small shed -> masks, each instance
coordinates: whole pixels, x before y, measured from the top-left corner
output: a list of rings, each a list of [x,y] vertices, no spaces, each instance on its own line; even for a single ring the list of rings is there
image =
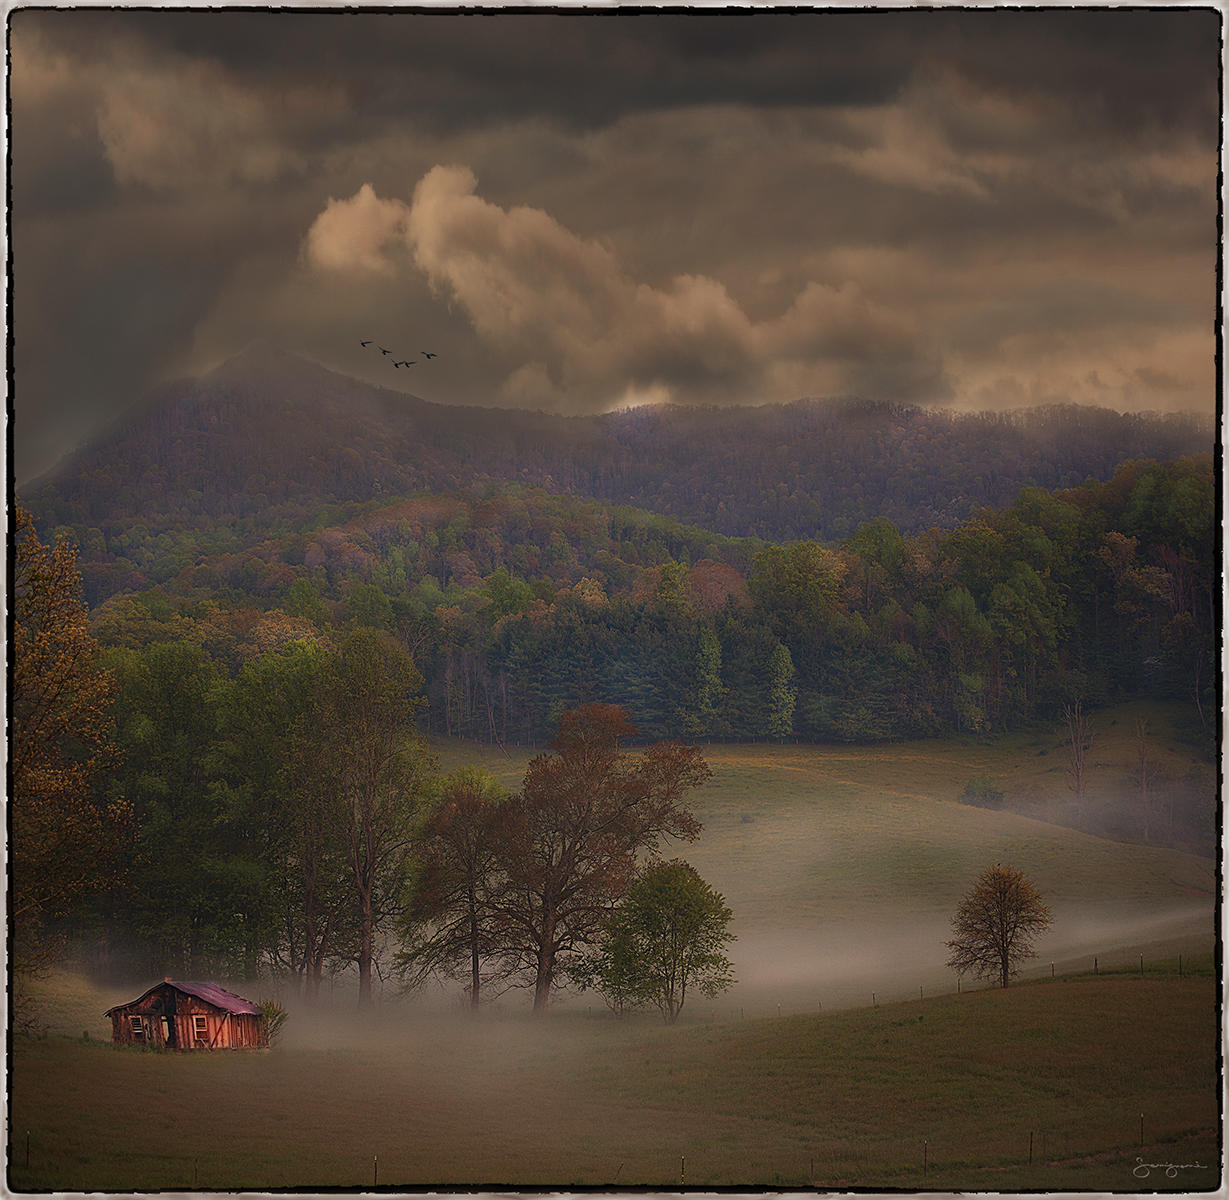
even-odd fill
[[[175,981],[168,978],[150,988],[136,1000],[112,1007],[104,1014],[111,1018],[114,1044],[143,1045],[176,1050],[207,1050],[227,1048],[257,1048],[268,1046],[266,1022],[261,1009],[251,1002],[213,983]]]

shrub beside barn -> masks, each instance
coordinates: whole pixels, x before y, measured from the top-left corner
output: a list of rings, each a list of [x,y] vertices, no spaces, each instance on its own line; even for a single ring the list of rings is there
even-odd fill
[[[131,1002],[112,1007],[105,1014],[111,1018],[113,1043],[180,1050],[202,1050],[266,1047],[269,1043],[264,1015],[258,1006],[214,983],[186,982],[165,979]]]

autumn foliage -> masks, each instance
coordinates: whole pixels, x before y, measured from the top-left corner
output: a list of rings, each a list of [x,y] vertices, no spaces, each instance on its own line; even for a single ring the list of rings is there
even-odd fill
[[[622,746],[636,733],[624,710],[595,702],[563,714],[551,753],[533,759],[513,808],[506,850],[512,897],[501,913],[514,929],[523,963],[532,969],[535,1013],[545,1010],[564,956],[596,942],[607,909],[625,893],[635,870],[637,853],[652,853],[664,838],[695,840],[701,826],[684,802],[686,794],[709,778],[710,771],[696,747],[662,742],[633,757]]]
[[[112,676],[98,665],[99,646],[89,632],[75,549],[63,538],[50,547],[40,543],[28,512],[18,507],[14,530],[12,719],[10,745],[12,800],[12,908],[17,966],[34,969],[47,963],[56,941],[43,926],[83,893],[103,888],[114,879],[114,855],[129,819],[124,801],[100,802],[90,784],[111,753],[111,707],[115,690]]]
[[[954,939],[946,943],[952,953],[946,964],[961,974],[970,973],[980,978],[997,981],[1004,989],[1018,972],[1020,961],[1035,956],[1034,941],[1052,922],[1051,914],[1033,885],[1015,868],[997,864],[983,873],[960,904],[953,922]]]

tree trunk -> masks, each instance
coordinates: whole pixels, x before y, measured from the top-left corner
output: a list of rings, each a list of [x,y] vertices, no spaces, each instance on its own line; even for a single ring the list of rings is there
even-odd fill
[[[372,983],[373,932],[373,922],[369,892],[365,892],[362,896],[359,961],[359,994],[358,1001],[360,1008],[369,1008],[373,1006]]]
[[[556,916],[553,905],[548,903],[542,915],[541,939],[538,950],[533,1012],[535,1016],[543,1015],[548,1008],[553,979],[556,952],[555,933]]]
[[[535,988],[533,1012],[535,1016],[543,1015],[546,1011],[548,1006],[553,976],[553,963],[547,963],[541,954],[539,960]]]
[[[480,1001],[480,972],[479,935],[475,896],[472,890],[469,895],[470,938],[471,954],[471,973],[470,1002],[471,1012],[476,1015],[479,1009]]]

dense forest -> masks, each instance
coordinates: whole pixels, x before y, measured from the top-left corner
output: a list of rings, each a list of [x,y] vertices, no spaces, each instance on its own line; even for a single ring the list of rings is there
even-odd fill
[[[984,509],[954,528],[903,535],[888,519],[871,520],[838,544],[729,539],[647,513],[524,487],[389,500],[334,523],[326,511],[312,527],[262,541],[243,551],[206,555],[196,534],[152,536],[140,525],[102,546],[98,532],[60,527],[82,546],[88,591],[108,597],[92,609],[93,628],[102,645],[138,650],[159,643],[191,643],[223,671],[234,673],[252,656],[299,638],[328,639],[356,624],[390,631],[410,648],[426,682],[430,731],[503,743],[543,743],[563,710],[594,699],[622,705],[647,737],[871,741],[963,731],[991,732],[1057,716],[1074,696],[1093,706],[1136,696],[1175,697],[1189,702],[1208,731],[1214,727],[1217,594],[1212,463],[1208,456],[1171,463],[1125,463],[1110,480],[1054,493],[1028,488],[1004,509]]]

